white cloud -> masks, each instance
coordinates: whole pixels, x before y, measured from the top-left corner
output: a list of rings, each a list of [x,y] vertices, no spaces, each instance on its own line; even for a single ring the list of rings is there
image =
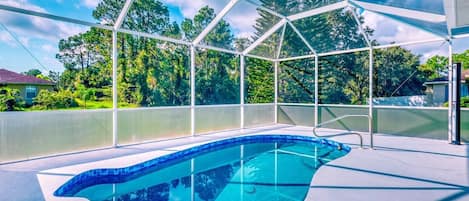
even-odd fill
[[[38,39],[47,40],[51,42],[58,42],[60,39],[65,38],[78,33],[86,31],[88,28],[70,24],[59,22],[37,17],[22,15],[18,14],[2,13],[0,11],[0,22],[5,26],[12,32],[23,42],[27,42],[33,39]]]
[[[87,31],[89,27],[80,26],[33,16],[25,15],[3,11],[0,11],[0,22],[11,32],[15,35],[20,42],[33,52],[36,57],[40,58],[41,63],[54,70],[63,71],[63,66],[55,58],[55,54],[57,51],[58,42],[62,39]],[[13,6],[36,11],[47,13],[46,9],[33,5],[26,0],[5,0],[1,3]],[[0,29],[0,41],[4,44],[16,48],[11,51],[20,51],[18,42],[7,32],[4,30]],[[21,63],[18,62],[9,61],[16,65]],[[33,65],[26,62],[26,63],[20,65]]]
[[[59,72],[63,71],[63,64],[61,63],[56,59],[52,57],[46,56],[44,57],[42,57],[41,60],[43,64],[44,65],[50,70],[55,71],[59,71]],[[48,73],[47,71],[46,74]]]
[[[215,12],[219,12],[226,5],[227,1],[225,0],[162,0],[163,3],[169,4],[178,7],[181,11],[184,17],[192,19],[198,11],[199,10],[203,7],[207,5],[215,10]]]
[[[53,46],[50,44],[45,44],[41,46],[41,49],[45,51],[46,52],[52,53],[56,53],[57,52],[57,48]]]
[[[100,0],[81,0],[81,4],[88,8],[96,8],[97,6],[100,2]]]
[[[256,23],[256,19],[260,18],[261,17],[256,9],[256,7],[243,1],[239,3],[238,3],[224,18],[235,30],[236,37],[248,37],[246,38],[252,37],[255,31],[254,27]]]
[[[17,45],[17,44],[14,40],[9,33],[3,30],[1,30],[0,33],[0,42],[2,42],[10,46],[11,47],[16,47]]]
[[[398,43],[401,42],[406,42],[420,40],[436,38],[435,36],[426,32],[420,30],[411,26],[404,24],[383,16],[366,11],[362,14],[365,20],[365,25],[376,31],[371,38],[377,40],[381,44],[388,44],[394,42]]]
[[[256,9],[256,7],[248,3],[241,1],[236,5],[230,11],[224,18],[232,27],[236,37],[251,37],[255,31],[254,27],[256,19],[260,17]],[[226,5],[229,2],[225,0],[162,0],[167,4],[178,7],[182,13],[183,17],[193,19],[193,18],[201,8],[207,5],[215,10],[215,13],[219,13]]]
[[[436,39],[437,37],[429,33],[405,24],[380,15],[366,11],[362,14],[366,22],[364,24],[374,30],[373,36],[371,38],[378,41],[378,43],[383,44],[389,44],[394,42],[398,43],[416,41],[430,39]],[[411,50],[413,53],[421,55],[421,62],[425,62],[431,57],[437,55],[448,56],[448,49],[447,45],[443,42],[437,42],[435,43],[424,44],[405,46],[404,48]]]
[[[21,42],[28,42],[32,39],[40,39],[47,40],[53,42],[58,42],[60,39],[65,38],[78,33],[86,31],[88,28],[56,21],[51,20],[43,18],[19,14],[13,14],[8,12],[0,11],[0,22],[5,26],[19,38]],[[30,3],[26,0],[3,0],[2,4],[13,6],[40,12],[45,12],[47,13],[45,9],[37,6]]]
[[[2,0],[1,3],[1,4],[24,9],[40,12],[46,12],[46,10],[38,6],[32,4],[27,1],[29,0]]]

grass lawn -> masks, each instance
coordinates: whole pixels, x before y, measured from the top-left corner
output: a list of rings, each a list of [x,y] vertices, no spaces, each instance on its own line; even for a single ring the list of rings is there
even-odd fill
[[[113,104],[112,100],[94,101],[84,101],[79,99],[75,99],[79,106],[75,109],[99,109],[112,108]],[[118,102],[118,107],[121,108],[137,108],[138,106],[137,104],[119,103]]]
[[[76,99],[74,100],[78,103],[77,107],[53,109],[50,110],[75,110],[94,109],[108,109],[112,108],[113,105],[112,100],[91,101],[86,101],[86,102],[80,99]],[[137,104],[122,103],[118,103],[118,107],[121,108],[136,108],[140,106]],[[31,107],[27,108],[25,108],[24,111],[42,111],[44,110]]]

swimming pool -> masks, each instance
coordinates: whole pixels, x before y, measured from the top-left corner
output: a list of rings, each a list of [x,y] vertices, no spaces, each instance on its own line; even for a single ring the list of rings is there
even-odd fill
[[[209,143],[181,151],[125,168],[115,169],[97,169],[84,172],[74,177],[55,191],[54,196],[81,197],[94,201],[129,200],[234,200],[303,200],[308,192],[312,177],[321,165],[345,155],[350,151],[350,147],[332,141],[310,137],[290,135],[254,135],[227,139]]]

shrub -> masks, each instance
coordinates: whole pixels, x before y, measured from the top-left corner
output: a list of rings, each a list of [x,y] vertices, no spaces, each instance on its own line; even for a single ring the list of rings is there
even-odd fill
[[[67,90],[63,90],[56,92],[55,91],[41,90],[37,96],[34,100],[34,104],[33,108],[36,109],[42,109],[40,110],[49,109],[61,109],[66,108],[77,107],[78,105],[74,99],[73,94],[71,91]]]
[[[16,89],[12,89],[7,87],[4,87],[0,88],[0,111],[20,111],[24,110],[25,103],[22,98],[20,94],[20,91]]]
[[[469,96],[464,96],[466,97],[461,97],[460,106],[465,108],[469,108]],[[443,105],[444,107],[448,107],[449,105],[448,101],[447,103],[446,101]]]

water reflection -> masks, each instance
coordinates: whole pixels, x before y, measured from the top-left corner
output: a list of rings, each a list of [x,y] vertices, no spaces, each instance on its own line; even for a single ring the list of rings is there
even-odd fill
[[[344,155],[340,151],[327,147],[318,148],[311,144],[285,143],[263,143],[236,146],[212,153],[205,154],[184,162],[124,183],[99,185],[82,190],[76,196],[85,197],[91,200],[118,201],[160,201],[173,200],[208,201],[221,200],[225,201],[254,200],[303,200],[308,192],[311,179],[314,173],[320,165],[332,159]],[[112,186],[112,193],[108,191]],[[107,193],[108,197],[101,197]]]

